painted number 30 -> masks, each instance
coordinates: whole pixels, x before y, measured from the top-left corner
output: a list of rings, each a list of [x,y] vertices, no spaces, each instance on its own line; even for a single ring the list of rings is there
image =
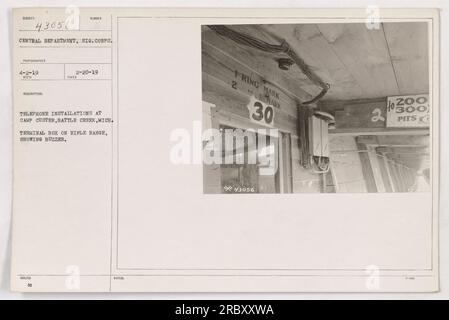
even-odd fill
[[[252,118],[257,121],[263,121],[268,124],[272,124],[274,116],[274,111],[272,106],[268,106],[264,107],[261,102],[256,101],[254,104],[254,110],[253,108]]]

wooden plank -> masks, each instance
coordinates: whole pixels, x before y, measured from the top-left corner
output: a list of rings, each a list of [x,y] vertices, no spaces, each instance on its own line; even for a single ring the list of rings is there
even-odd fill
[[[407,167],[415,170],[419,170],[425,167],[423,164],[425,159],[424,157],[426,156],[412,155],[405,156],[403,155],[396,155],[392,154],[388,156],[390,157],[389,158],[396,162],[404,164]]]
[[[330,84],[330,89],[324,98],[325,100],[346,99],[350,99],[363,97],[363,92],[360,86],[336,53],[330,42],[323,35],[317,25],[313,24],[298,24],[294,25],[288,24],[281,24],[277,25],[268,25],[263,27],[278,37],[286,40],[291,46],[311,68],[318,75],[326,82]],[[291,70],[300,73],[302,73],[296,67]],[[339,29],[339,25],[332,24],[334,29]]]
[[[393,153],[399,154],[410,153],[414,154],[415,153],[424,153],[429,154],[429,147],[427,146],[414,146],[410,147],[406,146],[402,146],[400,147],[378,147],[377,150],[382,153],[386,154]]]
[[[263,101],[279,107],[275,111],[274,125],[281,130],[296,133],[296,119],[297,113],[296,100],[292,98],[272,84],[267,80],[237,60],[224,53],[213,46],[203,42],[202,58],[203,62],[203,99],[216,104],[220,108],[227,109],[227,114],[234,114],[238,117],[245,118],[249,121],[249,115],[247,107],[250,97],[254,96]]]
[[[389,193],[393,192],[393,189],[391,185],[391,181],[388,170],[386,166],[385,160],[385,156],[377,149],[376,150],[376,154],[378,158],[378,162],[380,170],[380,171],[386,192],[390,192]]]
[[[344,106],[342,110],[335,111],[336,129],[366,128],[386,128],[386,101],[384,102],[378,102],[358,104],[353,104]]]
[[[383,30],[369,30],[364,23],[355,23],[353,24],[343,24],[338,27],[333,24],[319,24],[318,27],[321,33],[333,48],[334,51],[350,73],[362,90],[362,96],[366,98],[383,97],[400,94],[396,80]]]
[[[202,30],[202,42],[211,45],[239,61],[253,70],[258,74],[266,76],[266,80],[287,91],[299,101],[305,101],[310,99],[315,92],[308,92],[302,89],[301,86],[311,84],[310,80],[302,74],[293,79],[290,79],[287,74],[278,68],[277,60],[282,57],[287,57],[283,54],[267,54],[262,51],[245,46],[236,44],[235,42],[227,38],[219,36],[215,32],[204,26]]]
[[[233,25],[232,29],[252,35],[271,43],[280,43],[280,39],[285,39],[313,70],[325,81],[332,85],[324,100],[382,97],[403,94],[428,92],[427,61],[427,36],[424,23],[384,23],[382,28],[375,30],[368,30],[364,23],[339,24],[291,24],[261,25]],[[239,59],[251,68],[262,74],[269,76],[269,80],[281,86],[303,101],[317,94],[320,89],[309,81],[297,66],[293,66],[287,71],[281,71],[277,65],[277,60],[286,55],[267,53],[239,44],[218,35],[207,27],[203,27],[203,42],[211,44],[230,55]]]
[[[387,157],[383,157],[383,162],[387,172],[389,181],[389,185],[391,186],[391,190],[392,192],[396,192],[397,185],[396,187],[395,182],[393,175],[393,173],[391,170],[389,160]]]
[[[373,135],[369,136],[361,136],[356,138],[361,143],[373,146],[382,147],[392,148],[399,147],[427,147],[430,141],[428,136],[412,136],[408,135],[404,136],[397,135],[393,136],[378,136]]]
[[[406,192],[408,191],[406,178],[404,168],[403,166],[397,165],[396,168],[397,172],[398,170],[398,174],[402,187],[402,192]]]
[[[291,29],[295,28],[298,24],[266,24],[262,25],[256,24],[258,25],[233,25],[232,28],[237,31],[253,36],[268,43],[279,44],[287,40],[283,31],[280,35],[273,32],[269,28],[277,28],[281,29],[286,26]],[[300,69],[297,65],[293,64],[289,70],[281,70],[276,67],[274,71],[284,78],[287,84],[295,86],[295,90],[308,93],[311,97],[316,95],[321,91],[320,87],[313,83],[308,78]],[[259,58],[260,56],[267,58],[267,62],[272,66],[273,56],[277,67],[279,58],[290,58],[289,56],[283,53],[276,54],[263,52],[257,49],[247,48]],[[295,44],[295,38],[292,43],[288,43],[293,47]]]
[[[378,192],[374,175],[370,160],[368,153],[367,154],[368,149],[366,145],[361,139],[357,138],[356,141],[357,149],[364,152],[359,152],[359,155],[362,166],[362,170],[364,178],[366,184],[367,192],[371,193],[375,193]]]
[[[406,128],[386,127],[387,117],[387,99],[385,98],[349,100],[331,101],[319,102],[320,109],[335,115],[335,129],[330,129],[330,134],[349,135],[429,135],[429,128]]]
[[[274,106],[295,117],[297,113],[296,107],[297,101],[288,95],[282,89],[271,83],[266,78],[255,72],[237,60],[225,54],[213,46],[203,43],[202,52],[202,67],[203,73],[211,75],[222,80],[229,87],[235,90],[243,92],[249,96],[253,96],[257,99]]]
[[[404,188],[404,186],[403,184],[400,176],[397,167],[394,162],[390,161],[389,164],[390,172],[392,175],[392,176],[394,183],[395,188],[395,192],[403,192]]]
[[[390,128],[346,128],[344,129],[329,129],[329,135],[340,136],[361,136],[365,135],[390,136],[429,136],[429,129],[412,129]]]
[[[429,76],[428,70],[429,65],[428,56],[428,43],[427,22],[403,22],[401,23],[383,23],[383,28],[385,32],[385,36],[389,47],[393,64],[398,82],[400,94],[420,94],[429,92]]]
[[[379,146],[395,147],[400,146],[405,146],[409,147],[416,146],[429,146],[430,141],[430,137],[427,135],[417,135],[413,136],[411,135],[407,135],[401,136],[398,135],[394,136],[377,136],[377,141]]]
[[[232,115],[241,118],[248,128],[256,128],[259,126],[249,121],[249,113],[247,106],[250,100],[250,96],[240,91],[231,88],[223,81],[205,73],[203,73],[203,80],[202,84],[203,88],[203,100],[214,104],[217,106],[216,111],[224,115]],[[275,110],[274,127],[291,133],[296,133],[296,118],[279,110]]]

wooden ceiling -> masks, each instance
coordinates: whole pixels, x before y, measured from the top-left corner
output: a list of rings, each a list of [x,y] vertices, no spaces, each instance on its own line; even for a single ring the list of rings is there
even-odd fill
[[[393,23],[382,23],[378,29],[370,30],[363,24],[357,23],[249,25],[231,25],[232,29],[257,37],[271,43],[279,44],[279,39],[285,39],[318,76],[330,84],[331,88],[323,100],[345,100],[379,98],[396,95],[429,93],[427,31],[427,24],[419,22],[395,22]],[[245,46],[237,44],[231,40],[219,36],[205,27],[203,34],[205,40],[243,62],[268,80],[278,84],[302,101],[309,99],[319,93],[320,89],[309,80],[295,64],[287,71],[279,70],[277,60],[285,55],[267,53]]]

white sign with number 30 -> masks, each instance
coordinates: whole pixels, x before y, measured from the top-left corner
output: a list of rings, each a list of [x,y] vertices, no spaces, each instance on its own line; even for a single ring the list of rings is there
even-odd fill
[[[252,97],[247,107],[249,111],[249,116],[251,121],[265,126],[273,127],[274,119],[274,107],[256,99]]]
[[[429,127],[430,119],[430,113],[429,98],[427,94],[420,95],[396,96],[387,98],[387,127]]]

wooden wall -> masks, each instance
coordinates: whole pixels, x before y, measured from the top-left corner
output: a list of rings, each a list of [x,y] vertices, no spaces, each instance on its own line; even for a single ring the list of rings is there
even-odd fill
[[[334,150],[332,157],[342,157],[340,151],[346,148],[357,150],[362,147],[355,137],[370,135],[404,135],[396,138],[403,142],[407,135],[419,135],[428,136],[428,129],[386,128],[386,97],[394,95],[426,93],[428,89],[427,25],[423,23],[383,23],[379,30],[369,30],[362,24],[335,24],[323,25],[301,24],[249,25],[233,25],[232,29],[254,36],[270,43],[280,43],[280,39],[285,39],[313,70],[332,87],[320,103],[320,108],[336,115],[336,128],[329,132],[333,135],[330,144]],[[210,114],[212,126],[217,126],[219,122],[245,128],[258,128],[256,124],[250,122],[247,106],[252,96],[275,107],[274,127],[291,134],[293,192],[321,192],[323,187],[320,177],[302,168],[299,161],[300,155],[297,130],[297,105],[302,101],[308,100],[319,92],[319,88],[315,85],[294,64],[287,72],[278,68],[277,61],[286,55],[266,53],[236,43],[229,39],[220,36],[206,26],[202,26],[202,72],[203,100],[218,106]],[[381,165],[373,169],[379,174],[366,181],[369,174],[362,162],[370,163],[369,154],[354,153],[346,156],[347,164],[335,164],[337,183],[345,182],[345,186],[340,188],[342,192],[377,192],[371,182],[380,176],[385,177],[385,168]],[[381,191],[391,189],[385,184]],[[218,184],[220,179],[214,179],[212,184]]]
[[[364,23],[283,24],[275,24],[263,26],[264,31],[288,41],[294,49],[304,60],[324,81],[329,83],[331,87],[324,100],[340,100],[378,98],[397,95],[418,94],[429,92],[428,63],[428,24],[424,22],[385,22],[380,24],[378,28],[368,29]],[[303,83],[302,90],[314,89],[314,87]]]
[[[251,60],[251,52],[243,49],[230,40],[224,39],[208,28],[203,26],[202,33],[202,82],[203,100],[216,105],[211,114],[213,127],[217,127],[219,123],[247,128],[260,128],[257,124],[250,122],[247,106],[252,96],[275,107],[274,127],[291,135],[291,140],[293,192],[320,192],[320,177],[302,168],[299,162],[300,153],[298,147],[297,124],[297,111],[298,99],[287,90],[288,85],[283,77],[282,72],[273,60],[272,64],[259,66],[256,71],[254,64]],[[220,170],[215,170],[215,176],[205,182],[210,190],[216,190],[220,182],[217,172]],[[208,167],[206,176],[213,175],[214,168]],[[253,61],[258,58],[253,57]]]

